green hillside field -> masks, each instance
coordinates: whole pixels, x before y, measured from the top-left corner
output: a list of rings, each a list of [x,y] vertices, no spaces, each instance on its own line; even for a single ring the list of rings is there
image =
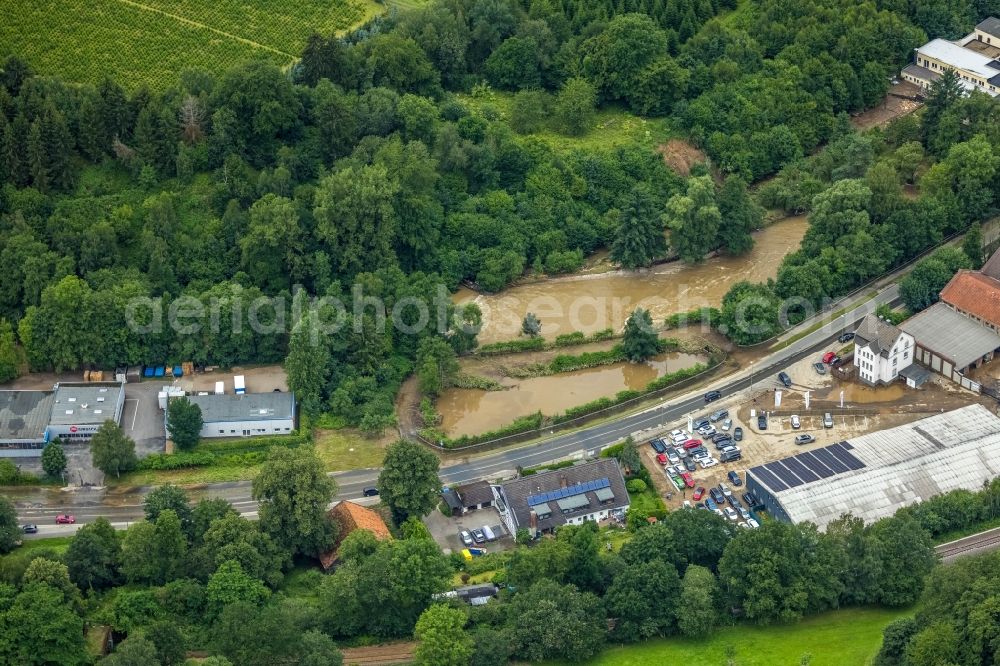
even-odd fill
[[[194,67],[221,72],[236,63],[255,57],[268,57],[280,64],[289,64],[298,56],[311,32],[327,34],[343,31],[367,21],[386,7],[371,0],[151,0],[0,0],[0,11],[5,18],[0,23],[0,55],[15,54],[25,59],[40,73],[79,82],[98,82],[108,75],[130,91],[144,85],[157,91],[175,82],[180,71]]]

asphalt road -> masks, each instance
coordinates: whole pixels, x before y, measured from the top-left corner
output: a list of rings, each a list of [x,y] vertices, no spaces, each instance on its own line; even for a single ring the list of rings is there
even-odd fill
[[[729,405],[727,398],[752,387],[776,387],[776,374],[798,360],[827,350],[831,342],[843,331],[852,330],[858,321],[881,304],[894,304],[898,297],[898,288],[891,284],[872,299],[851,309],[824,326],[754,364],[746,370],[722,377],[709,385],[636,413],[624,415],[614,420],[517,447],[475,457],[442,467],[440,474],[442,481],[447,484],[499,477],[513,472],[518,466],[531,467],[566,458],[590,456],[629,435],[660,428],[672,422],[685,419],[688,414],[697,416]],[[142,517],[142,497],[147,488],[115,495],[101,489],[84,489],[70,491],[47,489],[16,489],[8,493],[16,503],[20,522],[37,524],[39,528],[36,538],[75,532],[75,526],[54,524],[56,514],[73,514],[79,526],[103,516],[121,528]],[[251,482],[241,481],[208,485],[191,491],[192,498],[219,497],[227,500],[244,515],[251,517],[256,515],[256,504],[251,498]],[[338,499],[356,500],[362,497],[363,488],[374,484],[379,469],[364,469],[332,474],[338,484]],[[706,406],[703,394],[712,389],[720,390],[724,397]]]

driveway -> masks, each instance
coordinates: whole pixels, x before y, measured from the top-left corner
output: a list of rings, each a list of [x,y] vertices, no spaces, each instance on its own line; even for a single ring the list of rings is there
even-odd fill
[[[494,541],[476,545],[489,550],[508,550],[514,546],[513,538],[508,533],[502,522],[498,513],[494,507],[472,511],[459,517],[446,517],[437,508],[422,520],[435,540],[441,547],[445,553],[459,552],[466,547],[461,541],[458,533],[462,530],[472,531],[488,524],[498,539]]]

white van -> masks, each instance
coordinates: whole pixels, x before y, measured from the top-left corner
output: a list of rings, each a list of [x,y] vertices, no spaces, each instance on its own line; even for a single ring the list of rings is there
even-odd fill
[[[486,538],[487,541],[492,541],[496,540],[496,535],[489,526],[485,525],[481,529]]]

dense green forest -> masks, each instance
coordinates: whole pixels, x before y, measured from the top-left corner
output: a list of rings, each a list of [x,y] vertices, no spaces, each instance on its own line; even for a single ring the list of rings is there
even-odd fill
[[[476,307],[448,311],[416,336],[380,324],[367,298],[376,297],[408,323],[420,320],[414,298],[431,308],[440,290],[467,280],[490,292],[501,289],[530,268],[550,274],[576,270],[588,253],[607,245],[623,267],[644,266],[666,254],[661,232],[669,226],[673,253],[697,262],[710,250],[745,251],[760,214],[749,202],[745,184],[785,167],[779,177],[799,200],[818,182],[812,227],[802,251],[789,257],[775,286],[740,286],[722,308],[728,313],[747,295],[817,299],[842,292],[992,206],[996,172],[989,152],[996,143],[995,105],[946,93],[928,110],[922,128],[906,125],[886,144],[850,133],[845,116],[881,100],[890,78],[928,31],[955,31],[995,8],[989,3],[958,3],[946,12],[929,12],[923,4],[882,6],[845,0],[716,2],[444,0],[379,19],[343,39],[314,35],[291,73],[256,60],[217,76],[201,71],[179,72],[176,85],[159,95],[140,89],[129,96],[111,79],[94,88],[36,74],[14,56],[3,64],[0,92],[0,317],[4,359],[17,340],[34,370],[189,360],[222,365],[287,360],[292,382],[309,414],[328,411],[374,432],[392,423],[392,396],[413,367],[449,363],[435,337],[459,354],[475,346]],[[667,115],[675,128],[707,152],[725,184],[697,175],[687,182],[665,167],[657,154],[637,146],[605,150],[558,149],[531,136],[540,125],[570,135],[589,131],[595,106],[623,106],[639,114]],[[925,197],[916,203],[893,200],[887,169],[865,168],[885,146],[912,152],[915,142],[940,161],[922,180]],[[308,332],[338,313],[308,307],[306,295],[335,298],[346,306],[341,333],[318,342]],[[484,85],[515,92],[509,119],[487,105],[469,106],[461,96]],[[824,175],[820,159],[801,159],[831,139],[855,171],[838,162]],[[188,307],[187,328],[163,325],[181,296]],[[927,231],[904,242],[893,233],[918,217]],[[306,314],[298,336],[292,329],[296,302]],[[905,246],[882,254],[875,248],[886,239]],[[760,315],[770,324],[778,306]]]

